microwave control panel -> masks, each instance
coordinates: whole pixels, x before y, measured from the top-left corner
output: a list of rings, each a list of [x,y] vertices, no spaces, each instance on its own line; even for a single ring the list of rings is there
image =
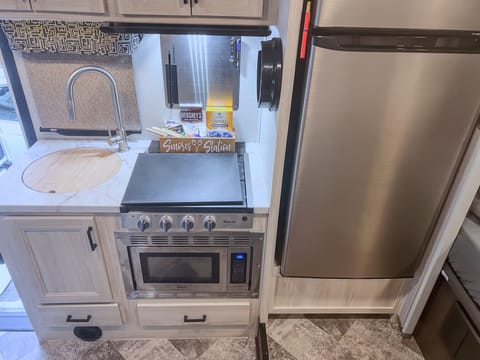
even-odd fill
[[[233,254],[232,252],[231,257],[230,281],[231,284],[244,284],[247,279],[247,253],[239,252]]]
[[[217,213],[213,214],[205,213],[141,213],[131,212],[122,214],[121,213],[122,227],[130,231],[151,232],[208,232],[223,231],[233,229],[238,229],[247,230],[253,228],[253,214],[247,213]]]

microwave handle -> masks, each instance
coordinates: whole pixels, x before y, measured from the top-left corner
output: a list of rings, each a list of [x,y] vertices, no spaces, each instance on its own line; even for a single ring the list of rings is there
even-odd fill
[[[184,323],[202,323],[206,322],[207,316],[208,315],[204,315],[200,318],[196,318],[190,319],[189,320],[188,315],[184,315]]]

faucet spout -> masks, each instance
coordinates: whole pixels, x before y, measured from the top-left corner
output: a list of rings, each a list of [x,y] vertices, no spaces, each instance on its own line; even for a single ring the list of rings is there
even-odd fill
[[[69,119],[73,121],[76,119],[75,103],[73,90],[75,82],[81,74],[88,72],[93,72],[101,74],[108,79],[109,83],[113,102],[114,116],[117,126],[116,133],[117,131],[117,136],[109,140],[114,144],[118,144],[119,148],[119,151],[127,151],[128,149],[127,134],[124,125],[120,107],[118,87],[115,80],[110,72],[99,66],[91,65],[78,68],[70,75],[67,81],[65,90],[67,110]]]

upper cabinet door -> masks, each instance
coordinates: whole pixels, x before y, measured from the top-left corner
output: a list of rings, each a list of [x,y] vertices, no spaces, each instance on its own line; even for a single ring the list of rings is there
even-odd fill
[[[34,298],[39,304],[52,303],[72,303],[107,302],[111,301],[111,291],[106,271],[100,242],[95,227],[93,217],[21,217],[8,219],[13,231],[11,238],[13,249],[18,255],[11,254],[7,251],[5,255],[7,266],[17,269],[20,274],[12,273],[12,278],[18,282],[19,287],[28,285],[29,297]],[[18,280],[18,276],[26,277]],[[14,264],[8,262],[14,260]]]
[[[136,1],[128,0],[117,0],[119,13],[123,15],[150,15],[157,16],[155,15],[170,16],[191,16],[190,0],[134,0]]]
[[[106,13],[105,12],[104,0],[84,0],[80,1],[76,0],[31,0],[32,7],[34,11],[41,12],[54,12],[77,13],[102,14]]]
[[[0,3],[0,10],[13,11],[30,11],[31,9],[30,3],[29,0],[1,0]]]
[[[262,17],[263,7],[263,0],[192,0],[192,15],[197,16],[208,16],[231,17],[251,17],[255,18]]]

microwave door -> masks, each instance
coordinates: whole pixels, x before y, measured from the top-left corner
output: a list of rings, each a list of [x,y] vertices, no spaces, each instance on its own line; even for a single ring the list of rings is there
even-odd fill
[[[171,247],[167,248],[145,247],[130,247],[131,264],[137,291],[182,291],[189,292],[193,291],[200,292],[222,292],[226,290],[227,278],[226,260],[227,252],[225,248],[191,248]]]

